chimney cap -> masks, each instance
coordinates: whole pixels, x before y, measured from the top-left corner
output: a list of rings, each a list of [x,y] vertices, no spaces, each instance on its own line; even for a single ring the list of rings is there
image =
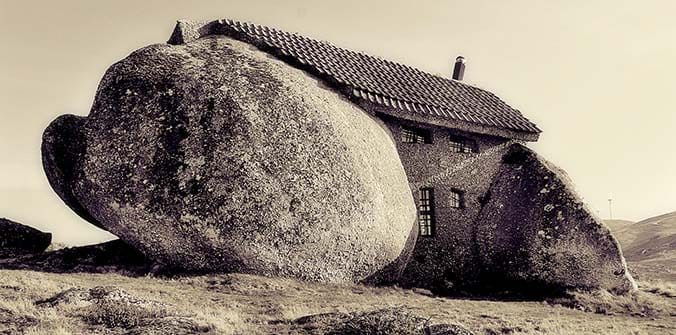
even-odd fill
[[[460,55],[456,57],[456,62],[466,63],[465,62],[465,58],[461,55]]]

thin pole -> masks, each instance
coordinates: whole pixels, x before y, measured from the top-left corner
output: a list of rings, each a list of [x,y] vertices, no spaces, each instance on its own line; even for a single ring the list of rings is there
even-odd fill
[[[610,198],[608,199],[609,207],[609,215],[611,220],[613,219],[612,208],[612,198]]]

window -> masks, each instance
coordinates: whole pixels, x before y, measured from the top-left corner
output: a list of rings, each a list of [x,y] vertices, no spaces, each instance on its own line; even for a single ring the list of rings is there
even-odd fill
[[[431,143],[431,136],[429,131],[423,129],[408,127],[402,127],[402,142],[407,143]]]
[[[419,220],[419,236],[434,236],[434,219],[433,188],[421,188],[420,191]]]
[[[450,195],[449,194],[450,203],[450,207],[455,208],[464,208],[463,193],[462,191],[456,189],[452,189]]]
[[[476,146],[476,142],[473,140],[458,136],[451,136],[450,142],[451,150],[452,152],[461,153],[474,153],[478,151]]]

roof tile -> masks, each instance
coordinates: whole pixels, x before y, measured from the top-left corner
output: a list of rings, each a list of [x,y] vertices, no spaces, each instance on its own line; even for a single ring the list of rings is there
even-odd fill
[[[353,51],[337,47],[326,42],[316,40],[272,28],[225,19],[216,22],[245,36],[232,36],[254,44],[264,45],[285,56],[290,57],[320,74],[329,76],[333,81],[349,87],[355,97],[411,113],[426,114],[492,127],[505,128],[513,131],[538,134],[540,130],[517,110],[512,108],[494,94],[468,84],[421,71],[412,67]],[[221,34],[224,29],[217,29]]]

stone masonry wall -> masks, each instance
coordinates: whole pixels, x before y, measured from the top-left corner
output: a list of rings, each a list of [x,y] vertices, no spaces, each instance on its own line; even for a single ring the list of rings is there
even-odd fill
[[[431,125],[419,124],[384,115],[378,114],[393,134],[398,151],[408,177],[409,183],[417,206],[420,202],[420,188],[433,187],[434,197],[435,236],[419,236],[414,252],[402,276],[401,284],[405,286],[431,287],[465,286],[472,283],[475,275],[480,272],[477,268],[474,225],[494,176],[497,174],[502,156],[512,142],[502,138],[465,133]],[[432,138],[432,143],[402,143],[402,127],[413,127],[428,130]],[[477,153],[456,153],[451,150],[451,137],[453,136],[461,136],[476,141]],[[453,189],[462,190],[464,203],[461,209],[450,206],[450,196]]]

